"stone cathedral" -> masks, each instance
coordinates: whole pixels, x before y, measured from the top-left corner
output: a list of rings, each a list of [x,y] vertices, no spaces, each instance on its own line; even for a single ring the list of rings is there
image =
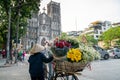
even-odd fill
[[[54,2],[55,1],[50,1],[47,5],[47,13],[45,13],[45,8],[43,13],[33,13],[31,19],[28,19],[28,23],[27,36],[26,35],[27,39],[27,43],[25,43],[26,45],[26,49],[32,48],[31,47],[32,45],[36,43],[38,43],[44,46],[44,41],[47,41],[45,40],[49,41],[55,38],[56,37],[58,37],[61,33],[61,16],[60,11],[61,13],[60,8],[60,3]]]

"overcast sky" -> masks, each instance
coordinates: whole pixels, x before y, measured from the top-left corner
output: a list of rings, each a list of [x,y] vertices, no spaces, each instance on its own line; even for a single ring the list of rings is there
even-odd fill
[[[52,0],[53,1],[59,2],[61,6],[61,19],[62,31],[65,32],[70,31],[74,31],[85,30],[83,29],[88,28],[88,26],[90,23],[98,20],[103,21],[108,20],[106,21],[111,21],[112,23],[115,22],[120,22],[120,0]],[[41,4],[41,8],[46,7],[46,3],[47,5],[51,0],[43,0]]]

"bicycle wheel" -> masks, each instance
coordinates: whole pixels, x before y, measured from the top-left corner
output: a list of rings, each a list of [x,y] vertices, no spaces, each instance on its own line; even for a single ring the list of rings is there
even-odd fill
[[[70,76],[71,75],[65,76],[65,75],[61,73],[58,73],[54,76],[56,77],[54,77],[50,80],[79,80],[77,76],[73,74]]]
[[[68,77],[69,76],[64,76],[64,74],[60,73],[56,73],[54,79],[55,80],[69,80],[67,79]]]
[[[46,64],[46,67],[44,71],[45,71],[45,80],[54,80],[52,79],[54,74],[54,69],[53,71],[52,66],[49,62],[49,64]]]
[[[79,80],[77,76],[74,74],[72,76],[73,79],[71,80]]]

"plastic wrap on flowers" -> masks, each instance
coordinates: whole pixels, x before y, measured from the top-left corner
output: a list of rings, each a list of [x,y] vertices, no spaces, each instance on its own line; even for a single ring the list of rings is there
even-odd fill
[[[57,47],[52,47],[51,50],[52,50],[54,55],[57,57],[62,57],[66,55],[69,49],[68,47],[59,48]]]
[[[51,49],[57,58],[58,57],[62,57],[66,55],[68,50],[69,50],[69,49],[71,45],[70,43],[69,43],[65,40],[59,40],[58,37],[55,41],[54,39],[54,44],[51,48]]]

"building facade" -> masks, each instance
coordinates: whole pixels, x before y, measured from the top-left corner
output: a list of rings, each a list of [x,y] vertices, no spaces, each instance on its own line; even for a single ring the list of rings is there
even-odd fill
[[[28,19],[28,23],[27,36],[27,43],[26,48],[28,49],[32,47],[35,43],[38,43],[44,46],[45,45],[45,41],[49,41],[55,38],[56,37],[58,37],[61,33],[61,20],[60,7],[60,3],[59,3],[52,1],[51,2],[47,4],[47,12],[46,14],[44,10],[44,12],[39,14],[40,13],[33,13],[31,19]]]
[[[101,34],[105,31],[111,28],[112,26],[111,22],[107,21],[94,21],[96,22],[92,22],[90,25],[90,27],[94,28],[94,39],[98,39]]]
[[[116,22],[118,23],[114,23],[113,22],[112,27],[115,27],[120,26],[120,22]]]

